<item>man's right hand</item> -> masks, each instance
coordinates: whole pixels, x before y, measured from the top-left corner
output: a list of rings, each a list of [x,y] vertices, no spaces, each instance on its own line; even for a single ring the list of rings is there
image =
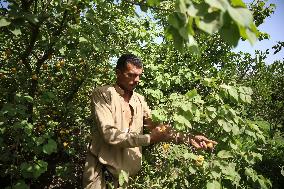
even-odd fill
[[[170,132],[170,128],[166,125],[160,125],[151,130],[150,137],[150,142],[151,144],[161,142],[165,142],[170,140],[171,138]]]

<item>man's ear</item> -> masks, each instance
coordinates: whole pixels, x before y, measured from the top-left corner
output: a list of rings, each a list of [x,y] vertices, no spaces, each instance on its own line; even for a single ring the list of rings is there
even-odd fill
[[[117,76],[121,74],[121,70],[117,69],[115,71]]]

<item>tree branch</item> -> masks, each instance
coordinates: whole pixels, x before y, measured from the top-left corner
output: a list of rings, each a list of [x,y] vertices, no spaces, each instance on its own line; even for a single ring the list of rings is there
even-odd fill
[[[53,48],[53,47],[57,41],[57,40],[59,37],[62,31],[63,31],[64,25],[66,21],[67,14],[67,10],[65,10],[63,14],[63,15],[62,19],[58,28],[52,35],[54,38],[49,45],[43,56],[37,61],[35,73],[39,73],[40,69],[40,68],[45,61],[47,60],[49,55],[54,51]]]
[[[147,5],[147,3],[143,0],[142,0],[139,2],[133,2],[130,0],[122,0],[130,4],[134,5],[145,6],[154,10],[159,10],[168,11],[172,11],[169,9],[164,9],[160,7],[153,6]]]
[[[28,11],[30,7],[33,2],[32,0],[21,0],[22,7],[24,11]]]
[[[38,25],[34,26],[32,26],[31,33],[32,33],[31,36],[29,44],[24,52],[21,56],[21,58],[28,71],[31,73],[32,71],[32,69],[28,61],[28,58],[31,53],[32,50],[34,46],[39,33],[39,30],[40,26]]]

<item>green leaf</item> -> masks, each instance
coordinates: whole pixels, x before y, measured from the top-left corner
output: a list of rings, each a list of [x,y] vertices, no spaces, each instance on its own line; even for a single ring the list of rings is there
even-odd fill
[[[207,182],[206,188],[207,186],[207,189],[221,189],[221,186],[219,182],[214,180],[215,181]]]
[[[236,7],[242,7],[246,8],[246,7],[245,3],[241,0],[231,0],[231,4]]]
[[[240,7],[235,8],[230,6],[229,8],[228,6],[228,10],[227,8],[229,14],[234,21],[239,25],[245,27],[250,27],[253,22],[253,18],[252,14],[248,9],[244,8],[238,8]]]
[[[44,161],[40,160],[36,160],[38,161],[34,164],[33,173],[34,178],[37,178],[42,174],[47,171],[47,169],[48,163]]]
[[[228,88],[228,93],[232,98],[233,96],[233,100],[234,98],[237,102],[238,100],[238,93],[236,89],[232,87],[229,89]]]
[[[185,119],[187,118],[182,115],[179,115],[175,114],[173,120],[174,118],[174,122],[175,121],[190,128],[192,128],[191,124],[188,119]]]
[[[57,144],[53,139],[49,139],[47,145],[46,143],[43,147],[43,152],[49,155],[52,154],[52,153],[57,151]]]
[[[24,13],[23,16],[29,21],[34,24],[37,24],[39,21],[37,16],[33,14],[29,13]]]
[[[87,39],[83,37],[79,37],[79,42],[88,42],[88,40]]]
[[[119,185],[122,186],[124,186],[122,185],[126,182],[127,184],[129,180],[129,176],[128,173],[127,173],[123,170],[122,169],[119,175]]]
[[[59,51],[61,55],[65,55],[66,49],[65,45],[64,47],[60,48]]]
[[[224,24],[222,28],[219,31],[220,34],[224,41],[225,41],[230,45],[236,47],[240,38],[240,34],[238,26],[234,23],[230,22],[225,24]],[[227,13],[222,16],[225,17],[228,15]]]
[[[251,178],[254,182],[256,181],[258,177],[256,172],[251,168],[247,168],[246,166],[245,171],[245,175],[246,175]]]
[[[219,88],[228,89],[226,90],[231,89],[231,86],[224,84],[223,84],[219,86],[221,87]]]
[[[219,152],[218,152],[217,156],[220,158],[225,159],[233,157],[230,151],[222,150]]]
[[[235,124],[233,124],[231,128],[231,130],[233,134],[233,135],[237,135],[241,133],[240,132],[239,127]]]
[[[183,0],[177,0],[176,2],[175,9],[180,12],[182,13],[186,13],[187,9],[187,6],[185,1]]]
[[[15,36],[17,36],[21,34],[21,30],[19,29],[15,29],[11,31]]]
[[[174,45],[177,50],[181,52],[183,51],[184,45],[184,39],[179,34],[175,33],[173,36]]]
[[[190,40],[189,39],[188,30],[186,27],[182,27],[178,29],[180,36],[186,41]]]
[[[217,115],[216,110],[214,107],[206,107],[206,113],[209,117],[213,119],[216,118]]]
[[[195,160],[197,159],[197,155],[196,155],[192,153],[186,153],[182,156],[186,159],[190,159]]]
[[[251,103],[251,96],[249,95],[245,95],[246,102]]]
[[[249,87],[243,87],[243,88],[245,92],[245,94],[252,95],[253,93],[252,89]]]
[[[169,26],[166,31],[166,36],[168,40],[169,40],[173,39],[175,48],[181,52],[183,51],[184,43],[184,41],[182,37],[180,36],[179,31],[172,26]]]
[[[209,107],[206,107],[207,111],[212,112],[216,112],[216,108],[211,106],[207,106]]]
[[[147,0],[147,4],[150,6],[158,6],[160,4],[160,0]]]
[[[245,130],[245,133],[250,136],[254,138],[256,138],[256,134],[254,132],[247,130]]]
[[[212,177],[216,179],[220,178],[221,174],[221,172],[220,171],[216,172],[217,171],[211,171],[211,173]]]
[[[179,29],[180,27],[180,25],[178,17],[176,13],[171,13],[173,14],[169,15],[168,20],[169,24],[173,26],[174,28]]]
[[[230,132],[231,131],[231,127],[230,123],[229,123],[222,119],[220,119],[216,122],[227,132]]]
[[[23,181],[25,180],[18,180],[12,187],[12,189],[30,189],[30,187]]]
[[[11,24],[11,22],[4,18],[1,18],[0,21],[0,27],[2,27],[7,26]]]
[[[206,0],[204,1],[212,7],[219,9],[224,12],[225,12],[230,5],[227,0]]]
[[[187,8],[187,12],[186,12],[189,16],[194,18],[195,17],[196,17],[199,11],[198,8],[195,7],[193,3],[190,2]]]
[[[148,6],[145,6],[143,3],[142,5],[141,3],[140,8],[143,12],[147,12],[148,8]]]
[[[237,150],[238,147],[237,144],[230,142],[229,143],[230,147],[234,150]]]
[[[190,99],[196,96],[197,94],[197,90],[195,89],[193,89],[191,90],[186,93],[186,97],[188,97]]]
[[[37,178],[43,173],[47,171],[47,162],[40,160],[38,160],[32,163],[29,163],[25,162],[20,165],[21,172],[24,178]]]
[[[189,34],[188,36],[188,40],[187,44],[189,52],[195,55],[199,55],[200,53],[198,45],[196,41],[193,36]]]
[[[218,17],[220,17],[220,13],[218,12],[212,12],[214,13],[207,14],[203,17],[199,18],[196,18],[196,23],[198,27],[199,28],[204,31],[210,34],[212,34],[219,30],[222,26],[223,25],[222,21],[223,20]]]
[[[200,121],[200,117],[201,113],[200,113],[199,109],[196,109],[195,114],[193,120],[194,121],[199,122]]]
[[[27,95],[23,97],[27,102],[33,102],[33,98],[30,96]]]
[[[253,32],[248,28],[247,27],[246,32],[247,38],[252,46],[253,45],[254,45],[257,40],[257,37],[255,33]]]
[[[190,167],[189,165],[188,170],[191,174],[195,174],[196,173],[196,169],[194,169],[191,165]]]
[[[246,102],[247,102],[246,99],[246,95],[242,93],[240,93],[240,97],[241,101]]]
[[[152,120],[157,123],[160,123],[166,121],[167,117],[165,111],[161,109],[156,109],[151,112]]]
[[[252,152],[251,154],[254,158],[259,160],[262,161],[262,155],[259,153]]]

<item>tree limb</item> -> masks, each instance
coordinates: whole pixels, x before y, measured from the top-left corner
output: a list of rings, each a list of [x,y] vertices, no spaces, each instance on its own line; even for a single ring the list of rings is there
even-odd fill
[[[130,4],[134,5],[145,6],[154,10],[159,10],[168,11],[172,11],[169,9],[164,9],[160,7],[153,6],[147,5],[147,3],[142,0],[139,2],[134,2],[130,0],[122,0]]]
[[[63,14],[63,15],[62,19],[58,28],[52,35],[54,38],[49,45],[43,56],[38,60],[36,64],[36,68],[35,73],[39,73],[40,69],[40,68],[45,61],[47,60],[49,55],[54,51],[53,48],[53,47],[57,41],[57,40],[59,37],[62,31],[63,31],[64,25],[66,21],[67,14],[67,10],[65,10]]]

